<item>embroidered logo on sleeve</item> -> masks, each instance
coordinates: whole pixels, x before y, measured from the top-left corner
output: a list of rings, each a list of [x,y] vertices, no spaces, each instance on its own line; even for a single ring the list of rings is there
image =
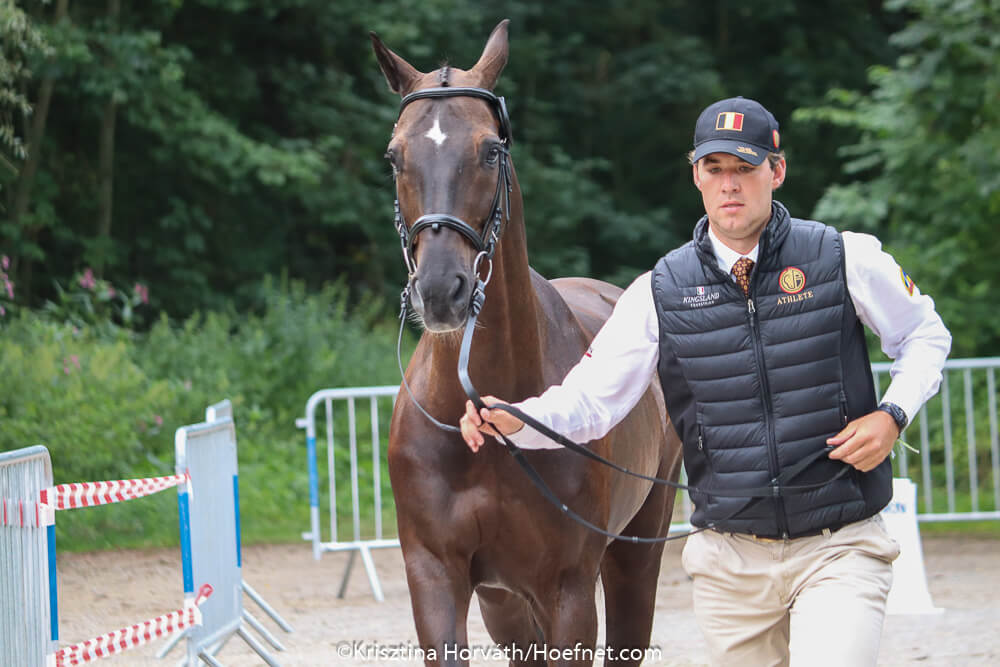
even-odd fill
[[[900,266],[900,275],[905,289],[910,296],[913,296],[914,290],[916,286],[912,279],[908,275]]]

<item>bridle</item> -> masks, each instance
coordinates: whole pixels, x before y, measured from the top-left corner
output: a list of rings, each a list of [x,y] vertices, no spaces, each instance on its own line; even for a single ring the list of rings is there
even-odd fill
[[[504,221],[509,219],[512,182],[509,151],[512,141],[511,126],[504,99],[485,89],[473,87],[451,87],[445,86],[416,91],[403,97],[400,106],[400,113],[414,100],[456,97],[472,97],[486,100],[497,117],[501,142],[498,169],[498,181],[489,215],[481,233],[462,219],[446,213],[430,213],[422,215],[408,229],[401,213],[397,194],[394,206],[395,223],[408,273],[408,281],[401,294],[400,327],[397,343],[397,360],[403,384],[413,403],[425,417],[443,431],[461,433],[459,428],[439,421],[424,409],[409,388],[401,362],[401,340],[409,304],[409,295],[416,268],[412,252],[417,235],[429,227],[435,230],[444,227],[460,233],[478,252],[473,265],[476,282],[472,295],[459,353],[458,376],[463,389],[476,408],[500,409],[516,417],[529,426],[574,452],[626,475],[690,492],[721,497],[749,499],[727,518],[733,518],[755,499],[813,491],[842,477],[850,468],[847,464],[833,477],[820,483],[788,485],[790,481],[816,460],[834,448],[828,446],[804,458],[764,486],[731,490],[703,489],[632,471],[561,435],[512,405],[499,403],[487,407],[472,382],[468,370],[472,339],[478,317],[485,300],[485,289],[492,275],[492,262]],[[582,517],[560,500],[526,458],[522,450],[494,427],[504,445],[543,496],[571,519],[609,538],[634,543],[655,543],[684,538],[715,526],[711,524],[682,535],[650,538],[618,534],[606,530]],[[480,263],[484,258],[489,263],[486,279],[479,278]]]
[[[429,213],[422,215],[408,228],[400,208],[398,194],[394,202],[394,225],[399,235],[402,252],[409,276],[400,296],[400,327],[397,342],[397,361],[403,384],[413,403],[426,418],[442,430],[459,433],[461,429],[437,420],[424,409],[410,389],[401,363],[401,341],[410,299],[410,293],[417,268],[413,248],[419,233],[428,228],[435,230],[444,227],[460,233],[478,252],[473,263],[473,272],[476,277],[470,303],[470,317],[467,323],[466,331],[471,343],[470,322],[473,327],[485,300],[485,289],[492,276],[492,262],[505,220],[509,220],[512,183],[510,160],[510,147],[513,141],[510,121],[504,98],[484,88],[442,86],[415,91],[403,97],[400,104],[399,116],[411,102],[421,99],[437,99],[453,97],[471,97],[486,100],[499,122],[499,136],[498,177],[491,207],[481,233],[457,216],[445,213]],[[487,262],[485,279],[479,278],[482,260]]]
[[[405,292],[406,296],[416,270],[413,247],[420,232],[428,228],[436,230],[443,226],[458,232],[478,251],[473,268],[477,276],[481,261],[486,260],[489,264],[488,279],[492,272],[492,260],[504,220],[509,218],[512,181],[510,170],[509,152],[512,141],[510,122],[504,99],[485,89],[473,87],[453,87],[443,86],[416,91],[403,97],[400,106],[400,113],[412,102],[421,99],[436,99],[452,97],[474,97],[487,101],[499,120],[499,135],[498,178],[490,212],[481,233],[462,219],[447,213],[430,213],[422,215],[408,228],[399,206],[398,193],[394,203],[395,226],[400,238],[401,246],[409,277]]]

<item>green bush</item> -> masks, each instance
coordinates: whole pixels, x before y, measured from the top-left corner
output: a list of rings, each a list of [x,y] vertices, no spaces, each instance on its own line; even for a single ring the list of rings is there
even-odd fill
[[[5,330],[0,348],[0,375],[3,379],[4,390],[0,399],[0,446],[7,449],[41,443],[50,449],[56,479],[73,481],[126,476],[140,463],[162,448],[169,438],[163,437],[164,413],[174,402],[167,380],[150,378],[135,362],[130,345],[124,341],[104,341],[89,335],[86,331],[52,323],[24,314]]]
[[[304,433],[294,426],[310,394],[325,387],[398,383],[394,356],[395,330],[376,301],[350,307],[343,285],[331,285],[311,294],[299,283],[265,281],[258,289],[258,310],[248,315],[225,312],[198,314],[179,324],[162,317],[146,332],[133,332],[116,312],[95,322],[65,316],[66,308],[8,315],[0,334],[0,373],[5,387],[0,396],[0,451],[44,443],[52,454],[55,482],[87,481],[169,474],[173,472],[175,428],[204,420],[204,407],[228,397],[233,402],[239,450],[241,515],[244,540],[295,540],[308,525],[308,483]],[[65,513],[57,522],[61,550],[177,543],[176,497],[170,492],[116,506]],[[70,296],[62,304],[87,304]],[[348,487],[342,501],[349,504]],[[112,314],[117,324],[107,324]]]

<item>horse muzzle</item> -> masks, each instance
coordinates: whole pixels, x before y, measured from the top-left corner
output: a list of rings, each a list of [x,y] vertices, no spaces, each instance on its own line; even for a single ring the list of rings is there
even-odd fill
[[[420,317],[427,330],[433,333],[447,333],[460,329],[467,321],[472,292],[475,282],[473,276],[466,271],[448,270],[439,270],[431,266],[428,270],[418,269],[414,277],[410,294],[411,303],[414,310]]]

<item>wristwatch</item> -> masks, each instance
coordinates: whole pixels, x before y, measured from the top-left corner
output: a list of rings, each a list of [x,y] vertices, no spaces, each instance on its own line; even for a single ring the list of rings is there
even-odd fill
[[[882,411],[890,415],[895,422],[900,432],[908,425],[908,418],[904,410],[899,406],[890,402],[883,402],[875,409],[881,411]]]

